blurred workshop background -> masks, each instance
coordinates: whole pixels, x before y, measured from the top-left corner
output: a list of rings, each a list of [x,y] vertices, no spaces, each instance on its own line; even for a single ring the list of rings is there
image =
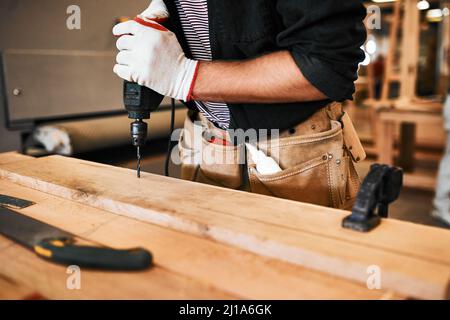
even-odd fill
[[[122,82],[112,72],[115,56],[115,39],[111,33],[112,26],[119,21],[133,16],[148,5],[148,0],[38,0],[0,0],[0,152],[15,150],[35,156],[59,154],[120,166],[135,168],[135,149],[130,145],[129,124],[122,102]],[[448,90],[449,69],[447,59],[450,37],[449,0],[375,0],[365,2],[369,14],[366,21],[368,36],[365,46],[366,60],[362,63],[354,101],[346,103],[346,109],[353,119],[370,158],[357,167],[362,179],[368,171],[371,163],[378,162],[399,165],[405,169],[405,188],[399,201],[392,206],[391,213],[393,218],[446,227],[431,216],[438,168],[444,153],[446,142],[443,115],[443,106]],[[143,171],[162,174],[170,129],[170,101],[166,99],[161,108],[153,114],[150,124],[150,146],[144,152]],[[177,103],[175,127],[181,127],[185,116],[185,108]],[[80,28],[68,18],[77,13],[81,20]],[[171,175],[177,177],[180,169],[171,165]]]

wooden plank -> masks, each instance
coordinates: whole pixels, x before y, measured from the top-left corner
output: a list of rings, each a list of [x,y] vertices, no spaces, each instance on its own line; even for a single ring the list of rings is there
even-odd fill
[[[419,124],[424,125],[428,125],[432,127],[438,127],[440,128],[444,126],[444,122],[443,117],[441,113],[424,112],[406,111],[390,110],[380,111],[379,115],[380,121],[390,121],[400,123],[404,123],[406,122]]]
[[[211,286],[174,273],[163,269],[159,267],[155,267],[148,271],[132,273],[128,272],[105,272],[85,270],[81,269],[81,290],[68,290],[67,281],[69,275],[66,267],[47,262],[39,258],[31,251],[13,243],[9,240],[0,235],[0,246],[4,247],[0,252],[0,274],[9,278],[20,281],[30,288],[37,289],[46,297],[50,299],[236,299],[237,297],[226,293]]]
[[[385,71],[382,88],[381,100],[388,100],[390,96],[390,88],[391,82],[394,77],[394,63],[398,40],[398,31],[400,23],[401,6],[401,2],[398,1],[394,4],[392,20],[390,27],[390,31],[389,40],[390,45],[386,59]]]
[[[403,30],[408,30],[408,32],[403,32],[400,62],[400,72],[401,76],[400,85],[400,99],[411,101],[416,97],[416,88],[419,54],[420,38],[420,13],[417,9],[417,0],[404,0],[404,5]]]
[[[424,170],[419,171],[412,174],[405,174],[404,179],[404,185],[407,187],[418,189],[431,191],[435,191],[436,189],[437,183],[437,179],[436,172],[428,173]]]
[[[35,291],[19,283],[12,279],[0,274],[0,300],[30,300],[45,299],[42,295]]]
[[[218,288],[242,297],[256,299],[383,299],[387,297],[397,299],[401,297],[385,290],[369,290],[366,286],[297,266],[257,255],[212,241],[123,217],[114,214],[17,185],[7,181],[0,181],[0,193],[6,193],[12,196],[30,199],[37,204],[20,211],[21,213],[66,230],[91,241],[100,243],[113,247],[130,247],[143,246],[152,252],[158,265],[177,274],[182,274],[202,282],[212,284]]]
[[[430,152],[425,151],[417,150],[414,155],[416,160],[421,161],[426,161],[438,163],[442,160],[443,156],[442,152],[436,151],[428,151]],[[366,142],[364,142],[364,148],[367,154],[371,156],[377,156],[378,154],[378,149],[373,146],[369,145],[366,145]],[[394,157],[399,155],[397,154],[399,154],[398,150],[394,150]]]
[[[449,241],[450,231],[438,229],[395,220],[385,220],[381,227],[377,228],[376,232],[364,234],[351,232],[340,227],[340,222],[349,212],[343,211],[235,191],[153,175],[145,173],[144,179],[136,180],[132,170],[117,168],[75,159],[54,156],[40,159],[35,165],[21,165],[6,167],[0,167],[0,175],[7,179],[14,180],[20,184],[27,184],[26,177],[18,171],[31,171],[29,177],[47,175],[42,171],[45,167],[49,172],[49,177],[31,178],[31,181],[45,181],[53,178],[52,184],[58,189],[59,181],[64,185],[65,175],[72,179],[82,180],[78,177],[87,176],[85,171],[96,171],[89,177],[93,181],[92,188],[105,181],[105,185],[109,185],[108,178],[111,183],[111,188],[106,187],[107,192],[114,193],[113,185],[127,190],[125,184],[129,185],[128,191],[121,195],[125,198],[130,197],[134,194],[143,194],[138,199],[145,198],[141,201],[137,201],[139,206],[152,206],[160,203],[169,209],[175,207],[174,211],[180,211],[179,207],[194,211],[199,207],[210,211],[272,224],[279,226],[361,244],[395,252],[399,252],[450,265],[450,253],[443,254],[438,246]],[[90,190],[82,187],[89,184],[89,180],[84,180],[88,183],[79,183],[72,181],[77,191],[74,200],[85,203],[86,198],[97,199],[100,195],[89,197],[90,191],[94,194],[95,189]],[[215,206],[216,202],[220,204],[224,196],[231,196],[234,201],[227,206]],[[394,242],[391,237],[401,231],[406,236]],[[63,169],[61,174],[51,170],[57,170],[61,164]],[[174,193],[186,194],[186,190],[190,191],[187,198]],[[65,166],[71,167],[77,172],[64,170]],[[45,189],[45,185],[36,185],[35,189]],[[198,204],[199,198],[203,200],[204,204]],[[154,190],[145,186],[159,187]],[[71,196],[73,192],[69,190],[67,197]],[[158,199],[158,203],[154,202],[152,198]],[[39,168],[34,171],[33,166]],[[100,175],[96,179],[93,175]]]
[[[446,298],[448,294],[449,271],[449,252],[445,250],[449,242],[450,233],[447,231],[387,220],[374,232],[365,235],[341,229],[340,224],[344,212],[277,199],[228,190],[146,174],[139,180],[134,177],[133,171],[60,157],[48,157],[31,161],[1,166],[1,175],[5,178],[30,187],[116,213],[211,239],[248,250],[252,252],[365,283],[367,279],[367,267],[375,264],[383,270],[384,287],[406,295],[422,298]],[[223,203],[223,199],[230,199],[226,206],[216,204]],[[298,223],[307,221],[311,224]]]
[[[416,125],[409,123],[402,123],[400,127],[400,139],[399,150],[398,165],[403,168],[404,172],[412,172],[415,167],[415,161],[414,154],[416,147]]]
[[[379,128],[378,132],[379,136],[377,139],[378,152],[378,162],[389,165],[393,165],[394,159],[394,138],[396,128],[395,123],[388,121],[380,121]]]
[[[418,98],[417,97],[411,100],[407,99],[402,99],[392,100],[392,107],[399,111],[415,112],[419,112],[426,113],[424,112],[434,113],[442,116],[443,106],[443,102],[434,100]]]
[[[21,161],[34,159],[35,158],[25,155],[15,152],[7,152],[5,153],[0,153],[0,165],[3,164],[11,163]]]

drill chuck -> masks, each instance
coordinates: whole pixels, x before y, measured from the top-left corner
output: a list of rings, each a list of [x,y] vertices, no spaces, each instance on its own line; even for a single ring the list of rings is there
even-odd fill
[[[139,119],[131,123],[130,128],[131,135],[132,139],[132,142],[135,147],[144,147],[146,143],[148,134],[148,126],[146,122],[142,121],[142,119]]]

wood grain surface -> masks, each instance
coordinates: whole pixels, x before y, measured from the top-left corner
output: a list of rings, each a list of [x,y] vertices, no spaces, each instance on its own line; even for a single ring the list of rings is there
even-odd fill
[[[346,212],[257,195],[229,190],[147,174],[140,180],[136,179],[133,171],[79,160],[55,156],[0,165],[0,176],[4,179],[54,195],[131,218],[236,247],[264,256],[365,284],[367,280],[367,267],[377,265],[382,272],[383,288],[417,298],[448,298],[448,285],[450,276],[450,252],[447,248],[450,241],[450,232],[393,220],[384,220],[380,227],[367,235],[342,229],[340,223]]]
[[[402,298],[388,290],[369,290],[367,286],[276,260],[267,258],[209,240],[120,216],[108,212],[17,185],[7,181],[0,181],[0,193],[22,198],[32,199],[36,204],[20,211],[20,213],[61,228],[91,242],[118,248],[127,248],[139,246],[145,247],[153,253],[156,265],[165,270],[194,279],[202,283],[209,284],[234,296],[252,299],[395,299]],[[109,288],[105,297],[128,298],[129,290],[123,287],[134,286],[134,281],[124,281]],[[44,263],[18,246],[14,246],[9,253],[28,256],[28,268],[32,272],[35,262],[39,268]],[[0,275],[21,279],[21,275],[16,272],[14,266],[10,267],[0,265]],[[34,278],[26,278],[28,286],[38,288],[45,284]],[[56,291],[51,297],[70,297],[74,294]],[[144,290],[133,297],[150,298]],[[103,297],[101,293],[87,297]],[[81,292],[80,297],[87,298],[85,294]],[[0,240],[0,256],[2,251],[2,244]],[[55,268],[51,264],[45,263],[50,268]],[[147,290],[153,290],[151,284]],[[92,282],[86,285],[96,285]],[[101,272],[98,277],[103,277]]]

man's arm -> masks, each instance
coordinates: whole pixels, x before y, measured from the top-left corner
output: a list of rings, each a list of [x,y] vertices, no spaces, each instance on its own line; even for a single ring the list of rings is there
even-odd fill
[[[241,103],[241,102],[252,103],[282,103],[321,100],[326,99],[326,96],[317,89],[305,78],[295,62],[289,51],[280,51],[251,60],[236,62],[200,62],[199,72],[193,90],[193,99],[198,100],[216,102]]]
[[[216,101],[257,103],[311,101],[327,98],[334,101],[342,101],[352,98],[355,89],[354,82],[357,78],[358,62],[363,60],[364,54],[360,47],[364,42],[366,35],[363,22],[366,12],[360,0],[347,0],[343,2],[334,0],[304,0],[277,0],[277,9],[286,29],[278,34],[276,38],[279,52],[251,60],[235,62],[200,62],[186,57],[175,35],[156,22],[139,19],[122,23],[114,27],[113,33],[118,36],[117,47],[120,51],[116,58],[117,62],[113,71],[122,78],[148,87],[163,95],[185,101],[192,99]]]
[[[199,74],[192,93],[193,98],[197,100],[252,103],[276,103],[310,101],[328,99],[340,102],[351,98],[355,90],[354,82],[357,78],[358,63],[364,59],[364,53],[360,47],[364,44],[366,33],[363,21],[366,14],[366,10],[361,0],[347,0],[343,1],[329,0],[276,0],[276,8],[285,28],[276,37],[279,52],[270,54],[251,60],[235,62],[200,62]]]

